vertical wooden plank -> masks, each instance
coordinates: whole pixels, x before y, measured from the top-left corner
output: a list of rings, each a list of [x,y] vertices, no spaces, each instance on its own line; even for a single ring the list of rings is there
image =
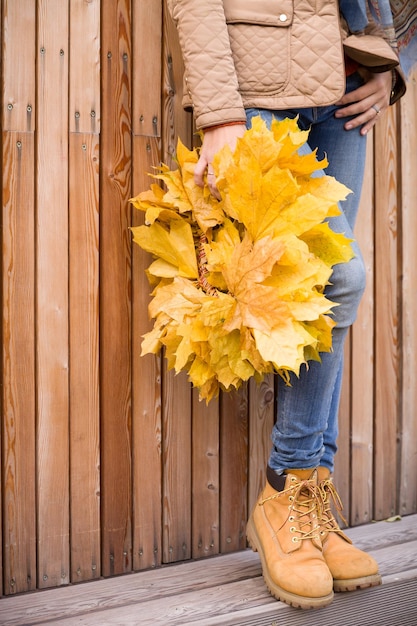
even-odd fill
[[[3,176],[2,263],[3,275],[2,302],[3,306],[2,327],[2,383],[3,483],[4,590],[6,594],[33,590],[36,586],[36,524],[35,479],[35,353],[34,233],[34,140],[33,133],[8,132],[3,134]]]
[[[5,491],[3,485],[3,442],[6,438],[4,434],[2,425],[0,425],[0,539],[0,599],[3,595],[4,565],[3,540],[4,536],[3,530],[4,526],[3,521],[3,502],[5,499]],[[0,31],[0,47],[1,53],[0,65],[1,87],[2,103],[4,99],[3,67],[2,62],[4,56],[4,28],[3,26],[5,22],[3,10],[4,11],[3,0],[0,1],[0,20],[1,24]],[[4,115],[4,111],[2,108],[1,121],[1,157],[2,167],[0,176],[1,186],[1,190],[0,194],[3,203],[3,182],[2,173],[5,169],[5,165],[3,151],[3,146],[4,142],[3,137]],[[2,351],[0,370],[0,384],[3,390],[4,381],[3,349]],[[3,307],[3,274],[1,269],[0,276],[0,301]],[[2,316],[0,330],[0,338],[1,344],[3,347],[3,314]],[[3,217],[0,220],[0,241],[3,248],[2,238]],[[0,405],[1,411],[5,400],[1,396]]]
[[[162,444],[163,478],[163,562],[168,563],[189,559],[191,555],[191,390],[185,374],[181,373],[176,376],[167,376],[166,367],[166,361],[164,361],[163,371],[164,375],[163,398]]]
[[[344,509],[343,514],[346,520],[349,520],[351,489],[351,483],[350,479],[351,473],[351,395],[351,331],[349,331],[345,344],[344,351],[344,367],[342,375],[342,385],[339,410],[338,423],[339,430],[337,441],[338,450],[335,459],[334,482],[342,501]]]
[[[101,366],[100,388],[101,402],[101,470],[102,492],[102,573],[106,576],[131,571],[131,496],[131,328],[131,262],[130,257],[131,239],[128,227],[130,223],[130,209],[128,202],[131,192],[131,24],[130,0],[102,0],[101,57],[102,76],[101,173],[100,275],[100,344]]]
[[[416,512],[417,508],[417,422],[416,418],[417,402],[417,365],[416,361],[417,347],[416,319],[417,309],[416,285],[417,281],[417,252],[416,247],[417,225],[417,190],[416,185],[417,125],[417,74],[416,70],[408,82],[408,91],[401,103],[401,167],[402,247],[402,372],[402,418],[400,500],[399,513],[404,514]]]
[[[68,341],[68,109],[68,5],[47,0],[39,0],[38,5],[38,47],[37,78],[38,82],[37,203],[36,243],[37,249],[37,404],[38,410],[37,467],[38,522],[38,578],[40,587],[58,586],[69,582],[69,455]]]
[[[145,271],[152,260],[150,256],[134,244],[132,262],[132,411],[133,416],[132,433],[133,475],[133,566],[135,570],[155,567],[161,564],[162,556],[162,490],[161,429],[161,357],[152,355],[140,356],[142,336],[151,328],[148,312],[150,290]],[[159,164],[160,146],[160,139],[156,137],[136,136],[134,140],[133,163],[133,195],[149,187],[149,179],[146,174],[155,165]],[[143,213],[135,210],[131,221],[136,226],[144,222]]]
[[[70,8],[70,81],[69,90],[70,132],[85,133],[99,133],[100,127],[100,0],[69,0]]]
[[[398,278],[397,247],[398,232],[397,179],[397,108],[391,108],[380,121],[375,130],[375,237],[376,241],[375,260],[376,347],[375,360],[375,519],[382,519],[397,512],[397,470],[398,384],[399,371],[398,344],[398,293],[397,282]]]
[[[2,55],[3,77],[3,126],[3,130],[17,130],[21,132],[35,131],[35,82],[36,78],[35,63],[36,13],[36,4],[31,0],[2,0],[2,15],[3,44]]]
[[[133,566],[135,570],[159,566],[162,559],[162,485],[161,433],[161,357],[152,355],[140,356],[142,335],[152,328],[148,314],[149,294],[150,290],[145,272],[151,261],[151,257],[134,244],[132,261],[133,265],[132,288],[132,401],[133,423],[132,427],[133,481],[133,513],[134,517],[133,538]],[[138,135],[134,139],[133,164],[133,195],[149,186],[149,179],[146,174],[155,165],[159,164],[160,146],[160,139]],[[143,213],[135,211],[131,222],[135,225],[144,223]]]
[[[148,314],[148,306],[150,298],[150,289],[145,272],[151,261],[151,256],[133,244],[132,271],[132,413],[133,417],[132,432],[133,476],[133,566],[135,570],[153,567],[161,564],[162,557],[161,446],[161,358],[149,355],[140,357],[142,336],[152,328]],[[133,45],[133,71],[132,75],[133,113],[132,125],[133,135],[133,159],[132,196],[148,188],[151,181],[148,174],[161,161],[161,141],[160,134],[161,116],[162,0],[134,0],[132,7]],[[132,224],[137,225],[144,223],[143,212],[133,209]]]
[[[97,136],[72,133],[70,139],[70,257],[69,291],[70,299],[70,400],[71,420],[70,424],[71,510],[71,581],[75,582],[94,578],[100,575],[100,496],[99,375],[99,356],[98,293],[99,284],[98,265],[98,181],[99,145]]]
[[[70,131],[69,188],[69,265],[70,365],[70,464],[71,471],[70,490],[71,528],[71,578],[73,582],[88,580],[99,576],[101,572],[100,537],[100,505],[99,360],[99,318],[98,314],[99,274],[98,241],[99,231],[99,136],[94,131],[98,125],[100,94],[99,70],[100,12],[99,0],[88,3],[78,0],[70,0]]]
[[[356,235],[365,263],[367,285],[358,312],[358,317],[352,329],[351,399],[352,405],[351,430],[351,524],[365,523],[372,521],[373,463],[374,359],[374,225],[373,144],[369,136],[365,174],[356,230]]]
[[[246,545],[246,523],[248,515],[248,505],[247,501],[248,491],[248,398],[247,383],[238,390],[220,394],[220,449],[221,487],[220,510],[220,549],[222,553],[243,549]]]
[[[162,372],[163,405],[162,418],[162,443],[163,477],[162,489],[163,507],[163,562],[169,562],[188,559],[191,555],[191,390],[185,374],[175,376],[173,371],[168,371],[164,360]],[[183,66],[176,30],[164,2],[163,15],[163,95],[162,103],[163,111],[163,138],[162,149],[163,161],[173,168],[177,141],[180,136],[185,145],[191,146],[191,116],[183,111],[181,103]]]
[[[271,450],[271,433],[275,419],[274,386],[274,375],[269,373],[259,385],[253,379],[249,381],[249,447],[248,470],[248,514],[255,504],[259,495],[265,484],[266,476],[266,469]]]
[[[173,159],[175,155],[178,137],[180,137],[183,143],[191,149],[193,141],[192,134],[193,126],[191,113],[185,113],[182,108],[183,82],[183,74],[184,68],[176,29],[166,7],[166,0],[164,1],[163,62],[163,97],[162,101],[163,111],[163,160],[168,166],[173,166]]]
[[[1,523],[3,540],[0,549],[0,593],[8,594],[31,590],[36,587],[36,520],[35,487],[35,314],[34,177],[34,148],[35,64],[36,10],[32,0],[23,0],[19,5],[9,0],[3,0],[1,7],[1,44],[2,110],[1,123],[3,131],[2,142],[2,296],[2,360],[0,368],[2,379],[0,403],[2,407],[1,493],[3,518]]]
[[[132,0],[133,53],[133,100],[132,129],[135,136],[161,137],[161,121],[162,55],[163,0]]]
[[[198,391],[194,388],[192,399],[193,403],[192,448],[192,496],[191,500],[192,508],[192,558],[200,558],[219,553],[219,536],[220,530],[219,507],[220,479],[219,470],[219,406],[218,399],[212,399],[208,405],[203,401],[198,400]]]

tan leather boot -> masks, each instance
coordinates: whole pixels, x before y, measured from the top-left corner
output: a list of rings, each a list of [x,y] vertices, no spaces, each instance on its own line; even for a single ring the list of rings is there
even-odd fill
[[[317,486],[317,472],[312,470],[293,470],[285,476],[279,476],[268,467],[268,481],[253,510],[247,525],[247,537],[250,545],[260,556],[265,583],[273,596],[295,607],[306,608],[315,608],[327,606],[333,600],[333,578],[323,557],[318,525],[317,512],[318,495]]]
[[[335,592],[347,591],[374,586],[381,584],[381,577],[378,572],[378,565],[374,558],[352,545],[352,542],[341,529],[333,514],[332,501],[340,512],[342,507],[340,498],[334,486],[328,469],[324,467],[318,467],[318,482],[322,503],[320,518],[320,532],[323,548],[323,555],[334,579],[333,586]]]

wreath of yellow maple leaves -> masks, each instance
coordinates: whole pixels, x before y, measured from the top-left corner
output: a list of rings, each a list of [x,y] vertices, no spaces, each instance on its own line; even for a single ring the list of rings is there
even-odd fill
[[[336,305],[323,294],[335,264],[349,261],[353,255],[349,239],[329,228],[328,218],[339,214],[338,204],[350,191],[331,176],[314,176],[314,172],[327,166],[327,160],[318,161],[315,153],[299,156],[298,149],[308,140],[308,131],[300,131],[296,120],[273,121],[270,131],[261,118],[256,117],[233,153],[227,145],[216,155],[213,164],[221,200],[215,200],[207,186],[200,188],[194,183],[193,172],[199,157],[197,149],[190,151],[179,140],[176,154],[178,169],[171,171],[164,164],[153,177],[165,183],[165,190],[157,183],[131,200],[135,207],[145,212],[145,225],[132,228],[134,242],[155,257],[146,272],[153,289],[149,312],[154,321],[153,329],[144,336],[141,354],[158,353],[164,345],[169,368],[186,371],[192,384],[199,389],[200,398],[208,402],[220,391],[238,387],[252,376],[259,382],[266,373],[275,371],[289,383],[290,371],[299,374],[300,367],[311,359],[320,360],[319,352],[331,350],[333,321],[330,310]]]

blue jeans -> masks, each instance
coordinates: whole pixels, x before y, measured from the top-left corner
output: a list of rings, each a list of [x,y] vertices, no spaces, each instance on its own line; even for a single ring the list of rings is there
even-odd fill
[[[329,299],[340,304],[334,308],[334,318],[338,325],[333,329],[332,352],[322,354],[322,363],[311,361],[307,367],[302,366],[299,378],[292,374],[290,387],[279,378],[278,385],[276,422],[272,431],[272,448],[269,465],[280,474],[286,469],[311,468],[321,465],[333,470],[338,432],[338,414],[342,377],[344,342],[349,328],[356,318],[357,309],[365,287],[365,270],[359,247],[353,242],[355,256],[350,262],[336,265],[325,292]],[[259,115],[270,125],[273,117],[278,119],[299,116],[299,126],[303,129],[310,129],[309,144],[301,147],[300,153],[306,153],[316,148],[319,160],[327,155],[329,165],[324,173],[318,171],[317,175],[329,174],[353,191],[340,205],[341,215],[330,219],[331,228],[353,239],[353,229],[358,209],[365,165],[366,137],[361,135],[358,129],[346,131],[343,127],[347,120],[334,117],[336,106],[316,108],[280,111],[247,109],[248,126],[252,117]],[[353,90],[363,82],[357,74],[347,78],[347,90]]]

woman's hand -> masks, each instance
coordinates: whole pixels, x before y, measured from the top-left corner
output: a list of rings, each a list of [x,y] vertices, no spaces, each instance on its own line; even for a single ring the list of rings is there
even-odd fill
[[[212,165],[213,158],[217,152],[227,144],[228,144],[233,152],[238,138],[242,137],[246,129],[245,125],[241,123],[237,123],[231,125],[215,127],[212,129],[209,128],[204,131],[202,146],[200,152],[200,156],[194,171],[194,181],[199,187],[204,187],[204,176],[207,169],[207,184],[213,196],[220,200],[220,196],[215,183],[215,177]]]
[[[380,73],[373,73],[363,68],[359,70],[365,81],[364,85],[345,95],[337,104],[344,108],[336,110],[335,116],[338,118],[356,116],[345,123],[344,129],[349,130],[362,126],[360,131],[362,135],[366,135],[376,123],[383,112],[389,105],[392,86],[392,75],[391,71]]]

